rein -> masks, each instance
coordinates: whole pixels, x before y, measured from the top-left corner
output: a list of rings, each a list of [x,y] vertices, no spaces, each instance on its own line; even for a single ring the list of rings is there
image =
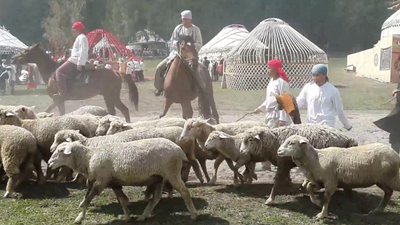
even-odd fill
[[[182,55],[182,47],[179,47],[179,51],[176,53],[181,60],[187,63],[191,60],[198,60],[198,58],[191,58],[185,59]]]

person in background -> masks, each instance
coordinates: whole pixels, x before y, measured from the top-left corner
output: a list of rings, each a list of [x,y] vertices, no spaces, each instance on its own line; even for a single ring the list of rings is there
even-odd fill
[[[208,68],[210,63],[210,62],[207,57],[204,57],[203,64],[206,68]]]
[[[219,62],[218,67],[218,72],[221,77],[223,74],[223,60],[222,58]]]
[[[88,39],[86,36],[84,25],[80,22],[75,22],[72,26],[72,33],[76,38],[72,50],[71,55],[66,62],[61,65],[56,71],[56,79],[58,86],[58,92],[60,92],[52,97],[57,101],[64,101],[66,97],[67,93],[67,79],[72,76],[77,76],[83,71],[88,60],[89,48]]]
[[[266,98],[264,102],[258,107],[254,111],[255,114],[259,114],[264,110],[266,111],[265,122],[269,128],[276,128],[280,126],[284,126],[289,125],[292,123],[291,119],[284,110],[278,110],[278,104],[275,97],[281,95],[290,90],[289,81],[286,75],[282,69],[282,64],[277,58],[268,62],[268,74],[271,78],[267,87],[266,92]],[[267,170],[272,171],[270,161],[262,162],[263,166],[263,169]]]
[[[6,90],[6,80],[10,78],[9,77],[10,67],[6,65],[6,61],[4,58],[2,61],[2,64],[0,68],[0,92],[3,96],[5,94]]]
[[[307,106],[307,117],[308,123],[314,124],[325,125],[335,128],[336,115],[339,119],[344,126],[345,129],[350,130],[352,129],[352,125],[349,121],[343,109],[343,106],[339,91],[339,90],[329,82],[327,65],[319,64],[313,67],[311,72],[313,77],[313,82],[306,84],[296,99],[299,109]]]
[[[15,65],[13,65],[9,62],[7,62],[9,69],[9,77],[8,81],[10,88],[10,94],[13,95],[14,95],[15,88],[16,76],[16,69]]]
[[[200,29],[192,23],[192,12],[189,10],[184,10],[181,14],[182,23],[176,26],[171,36],[171,39],[174,43],[175,48],[179,40],[179,36],[187,35],[191,35],[193,36],[195,48],[198,53],[202,45],[202,37]],[[160,96],[164,89],[164,73],[167,68],[169,63],[174,59],[176,54],[176,50],[174,49],[167,58],[160,62],[157,66],[154,82],[154,85],[156,89],[155,94],[156,96]],[[199,67],[192,73],[192,74],[200,90],[200,92],[204,92],[206,85],[201,76]]]

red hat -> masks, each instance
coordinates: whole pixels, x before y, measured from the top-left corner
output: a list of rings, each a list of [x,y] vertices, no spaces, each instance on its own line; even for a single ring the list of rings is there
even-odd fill
[[[75,29],[79,31],[84,33],[86,36],[87,34],[85,31],[84,25],[80,22],[75,22],[74,24],[73,22],[72,29]]]
[[[279,74],[282,79],[289,83],[289,81],[286,75],[282,69],[282,65],[280,61],[278,59],[274,59],[268,62],[268,67],[272,67],[276,69],[277,70]]]

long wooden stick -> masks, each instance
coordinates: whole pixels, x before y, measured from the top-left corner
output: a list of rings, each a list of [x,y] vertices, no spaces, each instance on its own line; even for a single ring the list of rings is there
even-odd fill
[[[386,102],[381,105],[386,105],[387,104],[396,98],[396,96],[393,97]]]
[[[249,115],[254,114],[254,112],[250,112],[245,114],[237,120],[235,121],[237,122]]]

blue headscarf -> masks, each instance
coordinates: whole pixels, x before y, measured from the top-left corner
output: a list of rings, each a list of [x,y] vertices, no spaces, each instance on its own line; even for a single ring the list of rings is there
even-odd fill
[[[326,65],[322,64],[318,64],[316,65],[312,68],[311,72],[314,76],[314,74],[318,74],[327,75],[328,73],[328,69]]]

